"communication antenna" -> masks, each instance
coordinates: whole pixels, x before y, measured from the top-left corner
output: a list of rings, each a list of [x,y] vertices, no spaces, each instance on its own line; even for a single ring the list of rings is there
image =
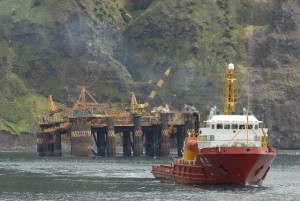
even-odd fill
[[[235,104],[236,106],[235,97],[235,81],[236,81],[234,69],[234,64],[230,63],[226,68],[225,81],[226,81],[225,86],[224,107],[224,113],[225,115],[229,115],[235,112]]]

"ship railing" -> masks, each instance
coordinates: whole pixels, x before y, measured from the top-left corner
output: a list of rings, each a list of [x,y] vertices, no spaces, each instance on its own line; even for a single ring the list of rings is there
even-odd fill
[[[199,141],[215,141],[215,136],[211,135],[207,135],[205,136],[198,136],[197,139]],[[253,139],[253,141],[260,142],[264,139],[261,139],[264,137],[257,135],[255,135]],[[236,142],[247,141],[247,139],[242,139],[238,138],[233,141]],[[249,139],[248,140],[249,142]]]
[[[186,161],[188,165],[195,165],[195,162],[197,161],[193,160],[189,160],[187,161]]]
[[[257,135],[255,135],[254,138],[255,141],[262,141],[262,137]]]
[[[175,163],[180,164],[186,164],[191,165],[195,165],[196,161],[194,160],[190,160],[179,159],[175,160]]]
[[[204,136],[198,136],[197,139],[199,141],[215,141],[215,136],[213,135],[206,135]]]
[[[226,143],[228,144],[224,144],[219,147],[258,147],[257,144],[258,141],[249,141],[248,139],[248,143],[246,139],[245,139],[243,140],[236,141],[230,144]]]

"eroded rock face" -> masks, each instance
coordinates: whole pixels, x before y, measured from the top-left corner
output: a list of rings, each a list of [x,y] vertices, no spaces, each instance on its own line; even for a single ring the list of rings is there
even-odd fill
[[[26,133],[22,133],[19,135],[11,135],[9,132],[0,130],[0,151],[17,151],[15,150],[22,151],[36,151],[36,136],[33,134]]]
[[[131,91],[132,79],[126,68],[112,57],[113,50],[118,46],[122,36],[122,31],[125,27],[119,11],[115,4],[110,1],[93,1],[89,2],[81,1],[68,1],[64,3],[57,1],[50,2],[40,2],[40,4],[25,4],[26,8],[33,16],[26,16],[21,19],[18,12],[22,12],[21,3],[2,3],[9,9],[15,6],[20,9],[9,15],[5,15],[9,20],[5,23],[11,23],[3,37],[8,37],[12,44],[11,49],[15,52],[14,67],[10,70],[25,80],[27,85],[46,96],[51,93],[56,94],[56,99],[64,103],[67,99],[71,102],[77,97],[80,91],[80,87],[85,86],[98,95],[102,94],[107,97],[111,96],[112,99],[121,100]],[[44,19],[41,13],[50,18]],[[110,93],[106,92],[106,88],[111,89]]]
[[[253,49],[254,55],[252,61],[254,75],[254,79],[252,83],[254,89],[253,94],[256,94],[255,101],[255,111],[263,113],[267,125],[270,129],[271,141],[275,146],[286,149],[289,148],[300,149],[300,143],[299,135],[300,131],[299,125],[300,103],[300,97],[299,93],[300,85],[300,74],[299,61],[300,45],[299,36],[300,17],[296,14],[300,4],[296,1],[283,1],[274,11],[271,23],[268,25],[266,30],[254,36],[255,46]]]
[[[299,66],[300,52],[299,34],[300,18],[298,14],[300,6],[298,1],[266,0],[213,1],[197,0],[147,0],[143,1],[121,0],[95,0],[89,1],[71,0],[69,1],[27,1],[11,3],[13,1],[0,1],[0,21],[2,25],[0,32],[0,40],[2,48],[0,52],[0,82],[4,89],[0,96],[0,100],[5,96],[8,104],[16,97],[22,97],[33,91],[46,96],[51,94],[59,101],[70,105],[78,96],[81,87],[85,86],[100,101],[124,102],[129,100],[129,91],[135,91],[141,101],[145,101],[159,79],[167,68],[172,65],[173,71],[163,87],[158,90],[158,97],[151,102],[153,106],[168,104],[172,108],[181,109],[184,103],[194,105],[201,111],[204,120],[211,106],[223,107],[223,76],[226,63],[232,62],[236,64],[236,70],[239,75],[239,109],[247,105],[248,95],[250,93],[250,104],[255,115],[266,123],[270,134],[270,143],[279,148],[300,148],[299,133],[300,70]],[[12,117],[10,121],[16,121]]]
[[[167,90],[161,89],[160,96],[167,103],[178,108],[185,103],[195,105],[201,110],[204,117],[210,106],[216,105],[222,108],[223,92],[222,94],[224,66],[226,62],[234,62],[239,76],[239,109],[248,105],[248,96],[250,95],[250,104],[254,113],[259,119],[263,120],[269,129],[270,143],[279,148],[289,148],[300,149],[299,132],[299,99],[300,71],[298,67],[300,51],[299,34],[300,19],[297,13],[300,7],[298,1],[246,1],[242,0],[232,4],[219,1],[215,4],[205,1],[174,1],[154,2],[141,17],[139,17],[129,28],[125,48],[130,54],[125,55],[126,60],[120,59],[132,74],[135,79],[145,80],[153,78],[169,65],[176,66],[169,82]],[[239,26],[247,27],[239,33]]]

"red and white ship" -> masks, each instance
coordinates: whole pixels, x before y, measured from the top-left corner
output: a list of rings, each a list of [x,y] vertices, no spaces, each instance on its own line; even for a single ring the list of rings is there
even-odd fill
[[[263,122],[258,120],[245,109],[243,115],[234,115],[235,107],[235,83],[234,64],[229,64],[226,70],[226,85],[224,107],[224,114],[219,116],[216,107],[212,108],[207,121],[205,121],[205,127],[200,129],[197,136],[191,135],[186,138],[184,149],[183,158],[175,160],[171,165],[153,165],[151,171],[155,178],[165,180],[171,180],[180,183],[196,184],[205,183],[216,184],[257,185],[261,185],[270,169],[273,160],[277,153],[276,149],[267,146],[267,129],[262,127]]]

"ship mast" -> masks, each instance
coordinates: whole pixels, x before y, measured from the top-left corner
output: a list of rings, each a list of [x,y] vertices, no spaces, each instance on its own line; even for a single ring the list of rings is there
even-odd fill
[[[224,114],[227,115],[233,114],[235,111],[235,81],[236,81],[235,77],[234,68],[234,64],[230,63],[226,68],[226,72],[225,77],[226,81],[225,88],[224,107]]]

